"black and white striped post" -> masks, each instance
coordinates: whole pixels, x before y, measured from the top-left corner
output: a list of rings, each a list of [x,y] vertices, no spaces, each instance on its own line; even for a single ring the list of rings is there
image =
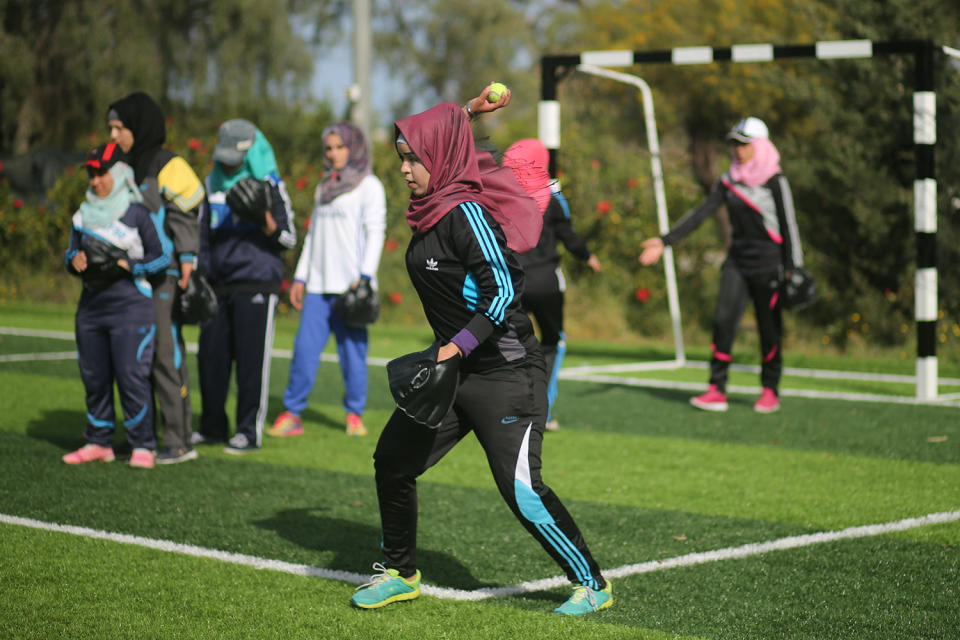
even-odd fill
[[[591,51],[573,55],[549,55],[541,58],[541,100],[539,104],[539,136],[550,151],[550,172],[556,174],[557,152],[560,147],[560,103],[557,97],[557,87],[565,72],[582,64],[604,67],[625,67],[640,64],[661,64],[688,65],[718,62],[751,63],[810,58],[823,60],[860,59],[884,55],[913,55],[916,73],[913,100],[913,123],[916,170],[914,186],[914,208],[916,251],[915,314],[917,338],[916,397],[921,400],[934,400],[938,393],[938,369],[936,351],[938,310],[936,252],[937,210],[937,185],[935,173],[936,115],[936,96],[934,88],[934,54],[939,49],[927,40],[881,41],[852,40],[848,41],[822,41],[810,44],[745,44],[726,47],[683,47],[666,50],[638,51]]]

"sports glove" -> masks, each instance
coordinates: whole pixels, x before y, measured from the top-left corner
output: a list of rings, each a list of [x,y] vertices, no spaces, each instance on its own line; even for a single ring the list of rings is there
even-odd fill
[[[206,278],[198,270],[191,271],[186,290],[181,290],[177,286],[177,301],[174,307],[178,321],[182,324],[202,324],[212,319],[218,311],[218,302],[215,293]]]
[[[334,310],[342,318],[346,324],[351,326],[362,327],[372,323],[377,319],[380,308],[379,298],[373,289],[370,280],[362,277],[357,287],[349,289],[337,297],[334,303]]]
[[[226,196],[226,203],[232,212],[237,214],[240,218],[261,228],[266,225],[266,212],[269,207],[269,190],[266,182],[249,177],[245,177],[230,188]]]
[[[781,289],[783,307],[790,310],[802,309],[813,303],[818,298],[818,291],[814,280],[811,274],[801,267],[794,267],[782,284]]]
[[[386,364],[390,389],[399,409],[413,420],[430,428],[437,428],[454,403],[459,382],[460,354],[442,362],[437,362],[440,344],[438,340],[425,351],[413,353],[395,359]]]
[[[118,260],[129,260],[125,251],[112,244],[91,236],[85,239],[83,247],[87,260],[87,267],[81,274],[84,288],[92,292],[101,291],[117,281],[130,276],[130,272],[119,265]]]

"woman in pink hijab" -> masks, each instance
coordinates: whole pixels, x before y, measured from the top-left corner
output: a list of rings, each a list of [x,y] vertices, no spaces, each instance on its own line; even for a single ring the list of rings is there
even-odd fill
[[[782,371],[782,311],[779,297],[780,285],[794,268],[803,267],[803,257],[790,187],[779,165],[780,154],[770,140],[766,124],[757,117],[748,117],[739,121],[726,136],[731,146],[732,160],[730,168],[713,186],[706,199],[683,216],[666,235],[644,241],[640,260],[643,265],[656,264],[666,245],[672,245],[693,231],[722,205],[726,205],[732,227],[732,239],[727,258],[723,264],[714,321],[709,387],[706,392],[689,400],[694,407],[709,411],[724,411],[728,409],[726,387],[733,344],[738,326],[748,300],[753,300],[761,349],[761,395],[754,405],[754,411],[771,414],[780,408],[778,386]]]
[[[557,496],[541,480],[541,449],[546,413],[546,380],[544,359],[530,321],[519,305],[524,276],[510,242],[523,242],[524,228],[507,234],[497,219],[514,217],[515,210],[530,207],[540,215],[536,204],[516,181],[508,167],[504,172],[481,172],[467,115],[454,103],[444,103],[396,122],[396,144],[401,169],[411,195],[406,217],[413,234],[406,252],[406,267],[436,339],[434,350],[438,362],[454,359],[460,376],[453,405],[435,428],[427,427],[397,408],[382,431],[374,456],[382,532],[383,563],[373,564],[378,573],[351,598],[353,606],[369,609],[420,596],[420,581],[416,546],[417,478],[472,431],[483,448],[500,493],[520,522],[558,563],[575,586],[573,595],[555,611],[580,616],[612,605],[611,585],[604,579],[577,526]],[[486,188],[491,173],[495,189]]]

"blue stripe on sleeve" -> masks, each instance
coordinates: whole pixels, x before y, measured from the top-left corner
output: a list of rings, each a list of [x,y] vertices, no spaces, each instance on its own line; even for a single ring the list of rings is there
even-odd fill
[[[514,297],[512,280],[503,255],[497,243],[492,230],[484,218],[480,206],[473,202],[466,202],[461,204],[461,208],[465,213],[484,256],[497,282],[498,292],[491,302],[488,309],[485,313],[490,320],[498,324],[502,323],[505,317],[505,311]]]

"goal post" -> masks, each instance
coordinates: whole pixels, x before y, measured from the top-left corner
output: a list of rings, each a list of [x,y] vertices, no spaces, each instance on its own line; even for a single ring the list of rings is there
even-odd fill
[[[567,70],[588,67],[628,67],[641,64],[693,65],[726,62],[745,64],[800,59],[838,60],[843,59],[867,59],[883,55],[912,55],[915,71],[913,102],[913,133],[916,164],[913,205],[916,255],[915,297],[916,349],[916,398],[922,400],[935,400],[938,394],[938,366],[936,352],[936,336],[938,313],[936,249],[937,213],[937,184],[935,174],[936,116],[936,99],[934,77],[934,55],[939,52],[952,56],[956,50],[934,46],[931,40],[850,40],[778,45],[767,43],[740,44],[727,47],[698,46],[646,51],[589,51],[572,55],[546,55],[541,58],[541,96],[538,112],[540,137],[550,152],[550,173],[556,175],[558,150],[560,146],[560,103],[557,96],[557,89]]]

